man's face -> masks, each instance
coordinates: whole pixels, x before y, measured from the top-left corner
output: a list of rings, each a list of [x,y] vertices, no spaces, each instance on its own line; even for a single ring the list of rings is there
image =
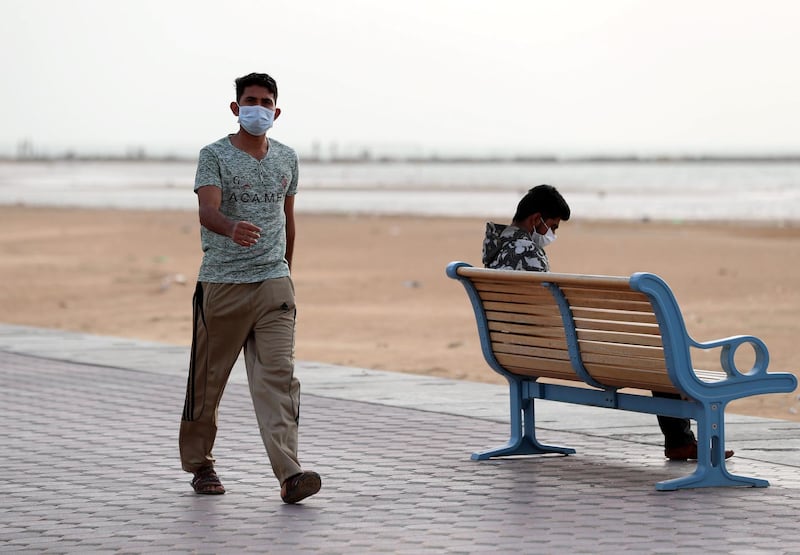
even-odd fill
[[[245,88],[238,102],[231,103],[231,110],[238,118],[239,112],[239,106],[260,106],[275,111],[275,119],[280,115],[280,109],[276,107],[276,101],[274,95],[265,87],[258,85],[252,85]]]
[[[547,228],[551,229],[553,232],[555,234],[560,224],[561,218],[540,218],[538,223],[535,227],[536,232],[543,235],[547,232]]]

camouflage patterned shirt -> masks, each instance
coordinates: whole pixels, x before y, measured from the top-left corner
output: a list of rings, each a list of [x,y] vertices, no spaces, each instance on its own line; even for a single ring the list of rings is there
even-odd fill
[[[483,244],[483,252],[482,261],[485,267],[495,269],[535,271],[549,271],[549,263],[545,251],[535,243],[531,235],[524,230],[513,225],[505,225],[487,222],[486,227],[486,232]]]

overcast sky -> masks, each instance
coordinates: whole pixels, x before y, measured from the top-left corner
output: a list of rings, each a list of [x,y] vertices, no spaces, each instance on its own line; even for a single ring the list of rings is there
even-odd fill
[[[200,147],[238,128],[227,106],[234,98],[233,78],[252,71],[268,72],[278,81],[282,113],[270,135],[306,153],[317,142],[324,153],[337,143],[340,152],[353,148],[429,153],[639,153],[800,152],[800,70],[800,2],[789,0],[574,0],[284,0],[0,0],[0,47],[2,67],[0,152],[14,154],[20,140],[30,140],[38,151],[121,152],[142,147],[149,153],[194,154]]]

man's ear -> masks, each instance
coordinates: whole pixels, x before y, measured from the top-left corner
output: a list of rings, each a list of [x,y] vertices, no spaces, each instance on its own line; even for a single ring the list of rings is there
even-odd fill
[[[238,117],[239,115],[239,106],[237,102],[231,102],[230,107],[231,110],[233,114],[234,115]]]
[[[537,212],[532,214],[529,221],[531,230],[538,233],[537,229],[544,223],[544,218],[541,212]]]
[[[536,229],[538,220],[540,217],[540,213],[534,213],[526,218],[523,222],[524,227],[529,233],[533,233]]]
[[[280,116],[281,112],[281,109],[279,108],[275,108],[274,113],[274,118],[272,119],[276,119]]]

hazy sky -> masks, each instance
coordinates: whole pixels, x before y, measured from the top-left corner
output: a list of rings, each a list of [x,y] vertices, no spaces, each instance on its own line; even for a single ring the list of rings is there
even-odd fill
[[[318,142],[324,155],[335,142],[340,152],[366,146],[378,151],[559,154],[596,153],[800,152],[800,70],[800,2],[789,0],[628,0],[403,0],[237,0],[0,0],[0,47],[2,66],[0,153],[15,153],[20,140],[29,139],[39,151],[123,152],[141,147],[152,153],[194,154],[200,147],[238,128],[227,106],[234,97],[233,78],[252,71],[268,72],[278,81],[282,114],[269,134],[307,153]]]

